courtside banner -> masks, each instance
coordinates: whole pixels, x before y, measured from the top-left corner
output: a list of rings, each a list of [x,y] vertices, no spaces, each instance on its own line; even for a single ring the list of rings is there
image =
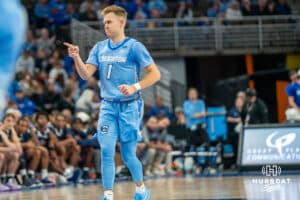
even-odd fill
[[[300,126],[264,125],[266,126],[252,126],[244,128],[244,129],[240,138],[239,149],[239,163],[241,167],[246,166],[260,166],[268,164],[289,165],[300,165]]]

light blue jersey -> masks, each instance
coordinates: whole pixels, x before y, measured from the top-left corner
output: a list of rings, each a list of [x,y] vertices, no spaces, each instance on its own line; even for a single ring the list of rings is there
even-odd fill
[[[186,100],[183,105],[184,112],[187,118],[187,122],[186,124],[187,128],[192,128],[200,124],[205,123],[205,117],[195,118],[194,115],[196,113],[204,112],[205,110],[205,104],[203,100],[199,99],[194,102],[193,102],[190,100]]]
[[[111,44],[109,39],[97,43],[91,51],[86,63],[92,64],[96,66],[99,72],[101,85],[101,96],[102,100],[97,131],[97,138],[101,148],[101,171],[104,190],[112,190],[113,186],[115,169],[114,159],[116,142],[120,141],[121,154],[125,164],[129,169],[133,178],[134,182],[138,183],[143,180],[142,166],[136,155],[136,147],[137,143],[141,138],[141,124],[143,113],[143,102],[139,92],[128,97],[124,95],[120,92],[118,87],[123,84],[132,85],[139,81],[141,69],[150,65],[154,62],[149,53],[141,43],[131,38],[127,37],[119,43]]]
[[[119,91],[118,86],[123,85],[121,84],[131,85],[139,81],[141,68],[148,66],[153,63],[153,60],[149,53],[146,49],[141,43],[134,39],[127,37],[122,41],[116,44],[111,43],[109,39],[99,42],[95,45],[91,51],[86,63],[95,65],[99,71],[101,86],[101,99],[113,99],[115,100],[131,98],[132,97],[125,96]]]
[[[20,50],[22,45],[24,41],[26,26],[26,21],[27,17],[23,8],[18,0],[0,0],[0,44],[1,42],[0,49],[0,107],[0,119],[1,117],[1,111],[5,106],[5,97],[7,92],[7,88],[9,84],[14,73],[15,65],[17,58],[20,54]]]

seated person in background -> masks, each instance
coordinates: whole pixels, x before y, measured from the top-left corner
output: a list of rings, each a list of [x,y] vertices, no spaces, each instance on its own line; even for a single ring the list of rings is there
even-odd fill
[[[1,138],[0,143],[0,153],[5,156],[4,157],[4,165],[2,166],[1,173],[1,178],[2,184],[6,184],[7,187],[11,190],[20,190],[21,186],[17,183],[16,178],[16,173],[19,166],[19,159],[22,153],[22,148],[19,140],[17,134],[14,129],[15,121],[14,115],[10,114],[5,114],[2,120],[3,125],[0,125],[0,134]]]
[[[50,184],[50,185],[54,184],[48,177],[49,155],[48,151],[45,147],[38,145],[38,140],[36,135],[36,131],[34,127],[30,127],[30,123],[26,117],[23,117],[18,120],[16,127],[16,130],[24,152],[21,159],[21,168],[20,172],[23,177],[23,185],[30,186],[34,184],[40,184],[36,179],[35,174],[35,170],[36,172],[40,163],[41,166],[41,182],[44,184]]]
[[[67,163],[69,164],[68,168],[72,171],[74,171],[74,168],[77,167],[80,153],[80,147],[77,143],[71,132],[71,131],[66,128],[66,121],[64,116],[60,113],[56,114],[55,119],[53,125],[53,131],[56,139],[55,144],[55,150],[57,153],[63,160],[62,162]]]
[[[169,108],[165,105],[164,104],[162,96],[156,95],[155,100],[155,102],[150,108],[146,115],[147,118],[153,117],[162,118],[166,117],[167,118],[171,121],[175,118],[174,117],[172,113],[171,113]]]
[[[36,115],[36,134],[40,145],[48,149],[50,158],[50,167],[51,167],[53,171],[57,172],[59,174],[58,179],[59,182],[63,184],[67,183],[67,179],[73,181],[77,180],[78,173],[75,174],[73,170],[67,167],[65,163],[63,158],[59,155],[57,153],[55,150],[55,144],[57,140],[57,139],[49,123],[49,118],[47,113],[41,112]]]
[[[99,146],[98,141],[93,139],[93,135],[90,135],[82,131],[83,124],[80,118],[75,118],[72,123],[72,127],[71,132],[73,136],[81,148],[81,150],[80,154],[83,161],[83,173],[82,178],[84,179],[89,179],[89,175],[90,167],[95,164],[93,164],[94,156],[94,149],[99,148]]]
[[[288,98],[289,106],[290,108],[286,110],[286,116],[287,120],[295,120],[300,121],[300,68],[297,73],[295,70],[290,71],[289,76],[290,74],[291,83],[286,87],[286,91]]]
[[[183,111],[182,107],[176,107],[175,110],[175,117],[176,119],[175,124],[180,125],[186,125],[186,117]]]
[[[193,146],[199,146],[205,142],[208,142],[208,138],[207,134],[205,130],[206,126],[206,109],[205,104],[203,100],[198,98],[198,93],[196,88],[190,88],[188,91],[188,100],[185,100],[183,106],[184,113],[186,117],[187,120],[186,127],[192,131],[192,132],[188,139],[188,143],[192,145]]]
[[[167,119],[159,121],[156,117],[152,117],[147,121],[146,125],[143,130],[143,140],[147,147],[147,157],[145,165],[145,175],[152,175],[153,173],[157,175],[162,175],[165,173],[164,172],[160,170],[160,166],[165,159],[166,159],[167,153],[171,151],[172,149],[171,145],[166,141],[166,128],[169,124],[169,121]],[[170,161],[165,162],[167,168],[169,167],[170,163]]]

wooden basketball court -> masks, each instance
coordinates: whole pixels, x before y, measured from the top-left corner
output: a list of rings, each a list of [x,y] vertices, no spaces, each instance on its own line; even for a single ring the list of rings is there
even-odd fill
[[[174,178],[163,178],[147,180],[146,183],[152,190],[151,200],[235,200],[300,200],[300,176],[281,176],[273,180],[260,176],[233,176],[231,177],[224,177]],[[96,185],[90,185],[86,186],[82,185],[76,186],[66,186],[58,188],[43,189],[17,192],[0,193],[0,200],[76,200],[101,200],[102,188],[100,184]],[[132,182],[120,182],[115,184],[115,200],[131,200],[134,192],[134,186]]]

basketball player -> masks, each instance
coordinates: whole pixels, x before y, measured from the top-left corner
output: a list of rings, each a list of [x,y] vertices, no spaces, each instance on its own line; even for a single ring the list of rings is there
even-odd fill
[[[101,162],[102,178],[104,190],[104,200],[113,200],[113,186],[115,174],[115,166],[114,161],[115,147],[118,140],[120,141],[122,159],[128,168],[136,185],[136,192],[134,196],[134,200],[146,200],[150,199],[150,191],[144,186],[142,168],[141,162],[136,158],[136,146],[141,137],[140,130],[143,106],[143,102],[141,98],[140,90],[152,85],[160,79],[160,72],[145,47],[139,42],[134,39],[125,36],[124,30],[126,25],[127,13],[123,8],[113,5],[105,8],[102,12],[105,32],[109,39],[99,42],[93,47],[85,65],[81,59],[78,47],[68,43],[64,43],[68,48],[68,53],[74,60],[77,71],[83,79],[89,79],[98,68],[101,82],[101,94],[102,101],[97,133],[97,137],[101,147]],[[139,81],[140,69],[145,69],[147,73],[145,77]]]
[[[8,1],[0,1],[0,39],[1,43],[0,48],[0,83],[1,81],[0,88],[0,118],[1,120],[3,110],[6,104],[6,95],[7,87],[10,82],[12,76],[13,76],[15,64],[20,51],[20,49],[24,40],[26,25],[25,21],[27,17],[26,18],[25,12],[20,3],[19,0],[12,0]]]

